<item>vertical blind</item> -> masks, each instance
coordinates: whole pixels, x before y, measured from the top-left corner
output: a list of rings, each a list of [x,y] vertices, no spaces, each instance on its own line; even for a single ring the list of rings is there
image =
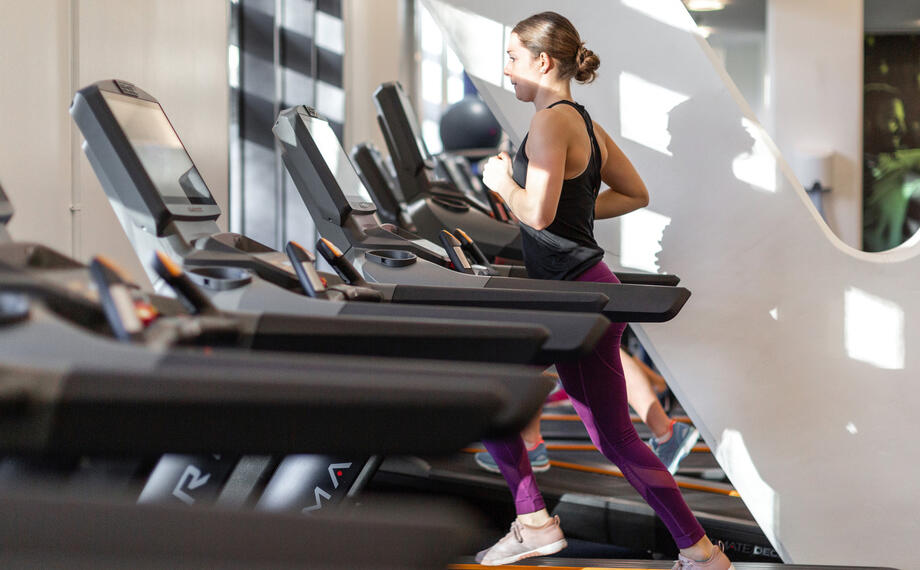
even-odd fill
[[[229,55],[231,90],[230,175],[231,229],[280,250],[289,239],[312,245],[316,241],[315,229],[309,214],[281,162],[271,130],[279,110],[296,105],[312,106],[328,120],[341,141],[344,128],[345,92],[343,88],[344,30],[342,19],[342,0],[230,0],[231,20]]]

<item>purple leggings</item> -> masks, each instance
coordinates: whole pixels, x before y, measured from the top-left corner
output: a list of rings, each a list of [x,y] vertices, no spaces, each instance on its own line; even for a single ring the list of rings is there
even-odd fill
[[[627,400],[626,386],[619,352],[620,342],[626,323],[612,323],[592,353],[576,361],[556,365],[562,384],[595,446],[622,471],[625,477],[662,519],[680,549],[697,543],[706,534],[685,502],[674,479],[654,453],[640,440],[631,420]],[[533,513],[546,507],[537,485],[522,438],[516,435],[504,439],[484,441],[485,446],[495,460],[511,491],[518,514]],[[603,261],[599,262],[578,277],[577,281],[616,283],[620,282]]]

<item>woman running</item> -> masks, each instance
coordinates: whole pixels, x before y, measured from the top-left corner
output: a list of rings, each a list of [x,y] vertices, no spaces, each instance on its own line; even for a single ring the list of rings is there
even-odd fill
[[[525,265],[531,278],[618,283],[617,279],[603,261],[603,252],[593,236],[593,220],[616,217],[648,205],[648,191],[631,163],[601,126],[593,122],[584,108],[571,100],[571,79],[587,84],[594,80],[600,61],[583,43],[570,21],[555,12],[541,12],[518,23],[511,32],[505,70],[519,100],[533,103],[536,113],[513,161],[506,152],[490,159],[483,172],[484,183],[501,195],[521,222]],[[681,551],[675,568],[723,570],[733,568],[725,554],[712,544],[686,504],[669,470],[639,438],[631,422],[619,349],[625,323],[613,323],[593,353],[576,362],[556,365],[562,384],[596,447],[621,470],[629,482],[662,519]],[[534,477],[524,443],[519,435],[485,443],[511,490],[518,515],[506,536],[476,557],[484,565],[499,565],[560,551],[567,545],[558,518],[549,516]]]

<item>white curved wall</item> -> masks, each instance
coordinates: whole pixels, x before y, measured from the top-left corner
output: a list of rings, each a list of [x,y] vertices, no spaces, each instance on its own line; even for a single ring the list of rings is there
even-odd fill
[[[907,247],[881,255],[863,254],[844,245],[823,224],[797,181],[693,26],[680,0],[590,0],[566,5],[564,11],[602,61],[598,82],[573,92],[633,160],[651,190],[650,208],[618,222],[599,222],[596,234],[614,262],[619,253],[634,255],[640,245],[662,248],[655,259],[645,254],[646,263],[679,275],[694,295],[674,321],[640,328],[665,375],[764,531],[788,563],[881,564],[907,568],[915,566],[914,542],[920,534],[920,487],[913,480],[920,464],[920,447],[915,442],[914,394],[920,375],[920,318],[917,247]],[[486,0],[425,0],[491,108],[517,141],[526,130],[533,107],[518,102],[501,84],[502,53],[481,49],[519,20],[541,10],[561,9],[558,2],[503,3]]]

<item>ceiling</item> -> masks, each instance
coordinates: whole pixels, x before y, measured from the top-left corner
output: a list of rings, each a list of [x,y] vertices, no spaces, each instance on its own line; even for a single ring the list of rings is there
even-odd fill
[[[710,12],[696,12],[692,14],[698,23],[713,28],[715,33],[737,32],[739,33],[764,32],[766,28],[766,8],[768,0],[729,0],[729,4],[722,10]],[[865,28],[868,33],[913,33],[920,34],[920,0],[865,0]]]

